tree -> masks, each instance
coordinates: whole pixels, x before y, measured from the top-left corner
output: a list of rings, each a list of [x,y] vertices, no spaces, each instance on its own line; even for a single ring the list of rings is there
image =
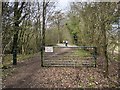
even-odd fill
[[[12,7],[13,9],[12,5],[13,7],[12,3],[8,2],[2,2],[2,45],[3,51],[2,49],[3,54],[7,53],[11,53],[11,48],[9,48],[12,44],[13,32],[12,34],[13,30],[12,26],[13,20],[12,19],[13,15],[12,14],[13,10]]]
[[[25,8],[26,3],[25,2],[19,3],[21,2],[14,2],[14,31],[15,31],[13,39],[13,65],[16,65],[17,63],[17,52],[18,42],[18,38],[19,28],[20,30],[19,25],[26,16],[28,14],[26,13],[22,16],[23,9]],[[20,6],[19,7],[19,5],[20,5]]]
[[[62,11],[56,11],[54,15],[52,17],[53,22],[57,25],[58,33],[58,43],[62,42],[61,38],[60,37],[61,35],[60,30],[61,24],[61,20],[63,20],[63,13],[60,12]]]
[[[46,25],[47,25],[46,22],[47,21],[49,17],[46,16],[51,16],[48,14],[51,14],[51,10],[53,6],[54,8],[54,3],[50,2],[50,0],[49,1],[45,0],[43,0],[42,9],[42,21],[41,25],[42,23],[41,28],[41,66],[44,66],[43,61],[44,57],[43,59],[44,55],[45,45],[45,39]]]
[[[77,32],[77,36],[78,41],[82,41],[78,43],[81,45],[86,45],[93,46],[97,46],[99,54],[104,56],[105,62],[105,76],[109,75],[108,74],[108,62],[109,64],[108,57],[108,44],[109,36],[108,32],[112,30],[112,26],[113,22],[117,19],[118,15],[118,9],[116,12],[117,6],[116,2],[98,2],[94,3],[73,3],[71,6],[71,13],[69,14],[70,16],[68,24],[68,29],[69,27],[70,32]],[[74,15],[74,16],[71,15],[75,14]]]
[[[42,26],[41,30],[42,28],[41,35],[41,65],[43,68],[44,64],[43,66],[43,61],[44,57],[43,59],[44,55],[44,51],[45,47],[44,48],[45,44],[45,31],[46,27],[45,29],[46,22],[45,24],[46,18],[46,12],[47,4],[50,3],[45,1],[47,0],[43,0],[43,5],[42,18]]]

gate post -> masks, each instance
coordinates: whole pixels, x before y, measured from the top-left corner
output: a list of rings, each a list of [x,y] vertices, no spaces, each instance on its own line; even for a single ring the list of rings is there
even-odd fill
[[[97,56],[97,47],[94,47],[94,52],[93,56],[95,60],[95,66],[96,68],[96,64]]]

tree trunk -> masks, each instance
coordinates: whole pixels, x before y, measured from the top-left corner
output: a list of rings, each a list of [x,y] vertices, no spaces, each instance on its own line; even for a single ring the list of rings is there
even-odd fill
[[[18,34],[19,30],[17,29],[19,29],[19,25],[18,20],[19,20],[18,13],[18,8],[19,2],[14,2],[14,29],[15,33],[13,39],[13,65],[17,65],[17,46]]]
[[[118,23],[118,44],[119,42],[118,47],[118,85],[120,88],[120,38],[119,40],[120,36],[120,18],[119,16]],[[118,4],[119,8],[118,6],[119,13],[120,11],[120,1]]]
[[[17,65],[17,50],[18,52],[17,47],[18,42],[17,44],[18,38],[18,29],[14,35],[13,42],[13,65]],[[16,25],[16,27],[17,27],[17,26]]]
[[[45,20],[46,8],[46,4],[45,0],[43,0],[43,9],[42,18],[43,22],[42,20],[42,25],[41,38],[41,66],[43,67],[44,66],[43,63],[44,57],[45,43]]]
[[[107,40],[106,33],[105,24],[104,24],[100,27],[102,27],[103,39],[103,53],[105,61],[105,77],[107,77],[109,73],[108,70],[109,65],[108,62],[109,64],[108,59],[107,46]]]
[[[25,55],[24,45],[22,45],[22,54]]]
[[[103,53],[104,51],[105,63],[105,77],[107,77],[109,73],[108,71],[109,65],[108,58],[107,49],[107,45],[105,45],[104,48]]]
[[[16,65],[17,63],[17,53],[18,49],[17,51],[18,39],[19,29],[19,25],[26,16],[28,14],[24,14],[22,17],[21,13],[22,15],[22,11],[24,7],[25,2],[23,2],[20,4],[18,3],[20,2],[14,2],[14,29],[15,33],[13,39],[13,49],[12,47],[13,53],[13,65]],[[20,5],[20,7],[18,6]]]
[[[57,24],[58,30],[58,45],[60,42],[60,24],[58,20],[58,26]]]

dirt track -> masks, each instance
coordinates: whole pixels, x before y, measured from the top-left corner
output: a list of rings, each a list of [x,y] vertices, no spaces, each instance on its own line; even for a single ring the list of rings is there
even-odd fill
[[[87,88],[94,87],[116,87],[116,84],[117,83],[111,82],[106,78],[104,78],[100,68],[86,67],[76,67],[78,68],[70,67],[41,67],[40,64],[40,57],[38,56],[36,56],[24,62],[19,62],[17,66],[14,66],[15,68],[14,72],[9,76],[3,80],[3,87],[6,88],[56,88],[66,88],[70,87],[71,88],[76,88],[83,87],[81,88],[89,87]],[[117,82],[117,71],[115,74],[116,76],[112,76],[112,79],[116,82]]]

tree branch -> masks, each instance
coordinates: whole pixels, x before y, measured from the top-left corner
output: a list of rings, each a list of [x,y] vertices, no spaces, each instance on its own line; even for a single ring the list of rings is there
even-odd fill
[[[19,25],[23,19],[29,14],[27,13],[23,15],[18,21]]]

